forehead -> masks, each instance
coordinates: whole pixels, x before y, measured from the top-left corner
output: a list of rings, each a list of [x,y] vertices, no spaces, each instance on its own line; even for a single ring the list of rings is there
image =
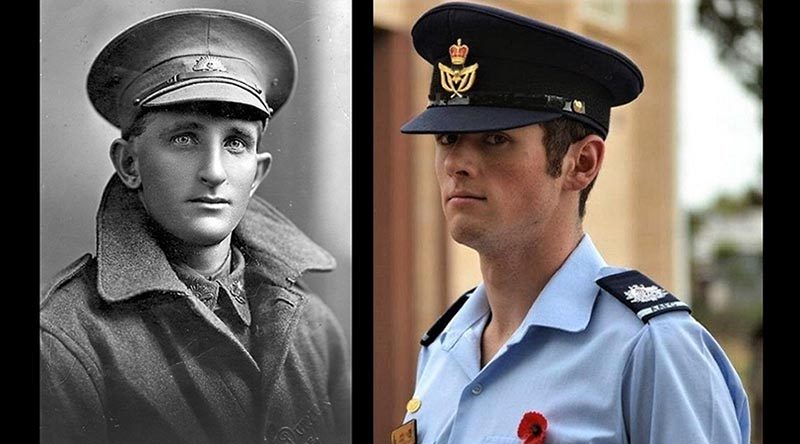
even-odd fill
[[[227,127],[235,127],[239,129],[256,131],[260,134],[264,126],[261,120],[257,120],[250,114],[240,110],[222,107],[206,106],[185,106],[174,108],[156,108],[149,110],[137,120],[139,125],[145,128],[161,128],[192,126],[196,128]]]

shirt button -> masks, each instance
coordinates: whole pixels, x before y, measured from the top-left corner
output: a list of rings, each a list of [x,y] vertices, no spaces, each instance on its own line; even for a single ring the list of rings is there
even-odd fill
[[[471,392],[472,394],[477,396],[478,395],[482,392],[482,385],[478,384],[472,387]]]

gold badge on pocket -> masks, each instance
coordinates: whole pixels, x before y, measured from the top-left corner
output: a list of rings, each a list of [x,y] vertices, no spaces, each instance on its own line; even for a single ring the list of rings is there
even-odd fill
[[[399,427],[395,429],[391,432],[391,444],[416,444],[416,419],[412,419]]]

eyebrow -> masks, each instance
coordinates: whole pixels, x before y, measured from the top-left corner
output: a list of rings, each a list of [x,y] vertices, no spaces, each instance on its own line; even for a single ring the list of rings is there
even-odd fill
[[[187,121],[185,122],[178,122],[162,130],[159,134],[159,136],[164,137],[176,132],[190,130],[204,129],[204,125],[202,125],[196,122]]]
[[[251,132],[241,128],[237,126],[233,126],[228,130],[232,133],[242,138],[247,139],[248,142],[254,143],[258,139]]]

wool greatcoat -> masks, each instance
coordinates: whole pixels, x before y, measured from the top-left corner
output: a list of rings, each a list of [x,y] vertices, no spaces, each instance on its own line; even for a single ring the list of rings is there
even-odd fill
[[[40,442],[65,443],[252,443],[256,442],[323,443],[350,442],[351,377],[343,332],[329,308],[297,281],[305,271],[331,270],[336,261],[268,203],[254,196],[244,217],[234,232],[233,243],[246,260],[240,288],[219,290],[235,292],[237,297],[246,297],[249,308],[249,334],[246,346],[177,276],[155,238],[152,225],[138,197],[114,176],[104,191],[97,218],[97,257],[87,254],[61,272],[44,293],[40,307]]]

